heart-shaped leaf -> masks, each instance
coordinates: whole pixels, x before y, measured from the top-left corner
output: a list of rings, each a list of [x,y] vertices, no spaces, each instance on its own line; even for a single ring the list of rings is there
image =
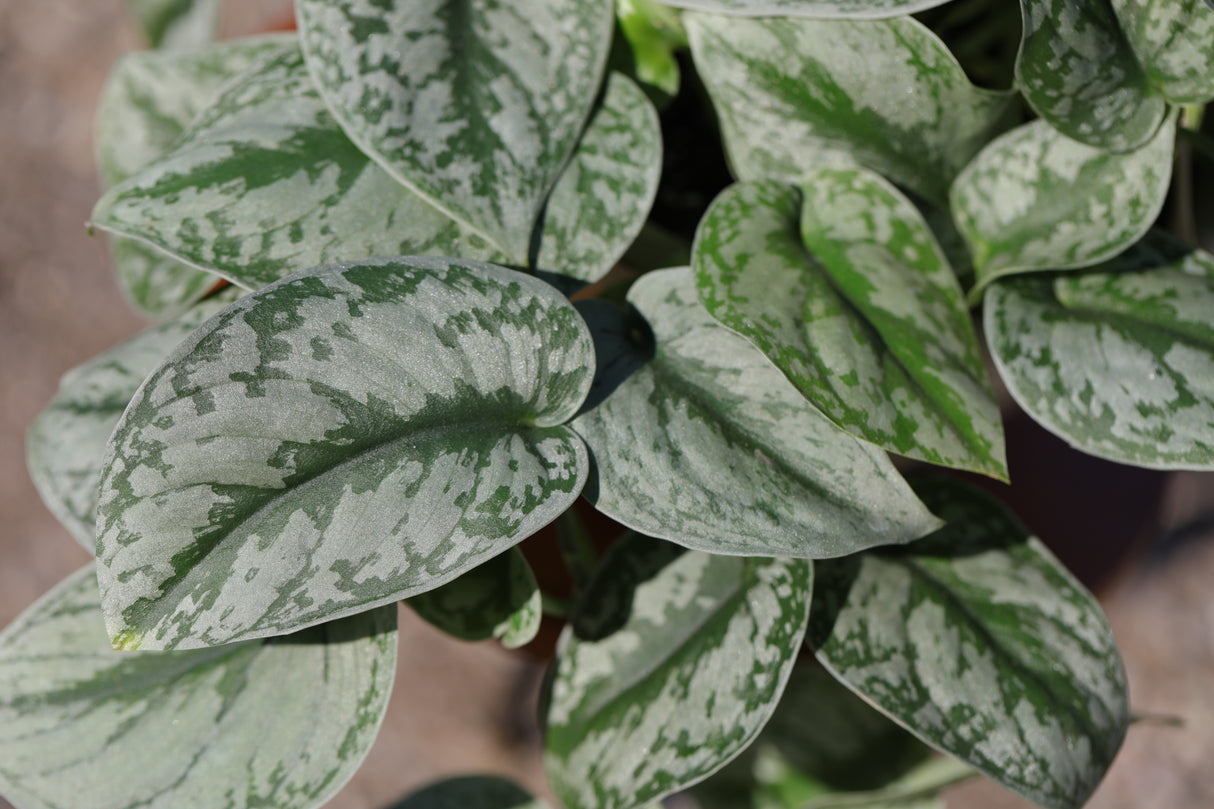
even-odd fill
[[[975,302],[992,279],[1014,273],[1090,266],[1117,255],[1138,240],[1153,223],[1162,206],[1170,182],[1175,129],[1174,118],[1169,118],[1146,144],[1131,153],[1115,153],[1081,144],[1064,136],[1043,120],[1033,121],[1007,133],[986,147],[961,173],[950,192],[955,221],[972,254],[978,283],[970,293]]]
[[[805,400],[760,351],[712,319],[699,302],[691,270],[685,268],[648,273],[630,289],[629,298],[651,325],[657,346],[623,345],[619,350],[633,353],[643,366],[625,378],[604,402],[572,422],[593,453],[595,476],[586,493],[597,508],[628,527],[683,545],[714,553],[815,558],[843,555],[876,545],[907,542],[934,530],[940,523],[925,509],[883,453],[834,426]],[[600,360],[608,368],[620,361]]]
[[[449,635],[462,640],[476,641],[499,638],[505,648],[514,649],[529,643],[538,633],[542,616],[541,593],[531,568],[520,550],[512,549],[467,572],[451,582],[408,599],[407,603],[420,617]]]
[[[297,15],[308,63],[323,97],[350,138],[399,180],[495,242],[515,264],[527,264],[533,232],[543,204],[569,158],[590,111],[603,74],[614,20],[612,4],[603,0],[530,0],[526,6],[454,0],[420,4],[403,0],[296,0]]]
[[[226,292],[197,305],[178,319],[157,325],[65,374],[60,383],[58,392],[30,427],[26,437],[28,471],[46,506],[90,554],[95,550],[95,513],[102,463],[111,433],[141,383],[175,347],[203,322],[235,299],[234,293]]]
[[[777,179],[792,183],[807,181],[817,169],[830,165],[864,165],[938,204],[945,204],[950,182],[980,148],[1006,126],[1013,95],[976,88],[943,43],[927,27],[908,17],[877,21],[814,20],[779,18],[750,20],[701,14],[685,15],[694,58],[714,103],[733,170],[741,180]]]
[[[149,377],[116,428],[100,489],[98,554],[107,625],[117,646],[186,649],[287,632],[431,590],[506,550],[566,510],[581,490],[589,460],[580,439],[562,424],[578,410],[593,374],[593,348],[585,324],[559,292],[529,276],[487,264],[453,259],[400,258],[305,270],[244,298],[211,320]]]
[[[465,776],[447,779],[431,784],[411,794],[393,805],[390,809],[547,809],[547,804],[512,782],[495,776]]]
[[[99,607],[96,575],[91,564],[60,584],[0,634],[0,792],[25,809],[87,806],[91,809],[211,809],[215,807],[305,809],[321,806],[351,777],[372,744],[385,711],[395,671],[397,644],[395,607],[389,606],[272,641],[258,641],[199,651],[118,653],[109,648]]]
[[[546,768],[555,793],[568,809],[628,809],[672,793],[707,777],[744,749],[769,719],[794,663],[807,620],[813,568],[807,560],[730,557],[691,551],[635,534],[615,547],[590,585],[560,641],[547,711]]]
[[[907,547],[818,563],[809,641],[822,663],[857,693],[931,745],[962,760],[1043,807],[1069,809],[1081,806],[1101,779],[1121,743],[1128,722],[1124,674],[1107,622],[1095,601],[1042,546],[1001,507],[956,483],[937,481],[916,488],[923,498],[949,524],[934,535]]]
[[[774,182],[740,183],[721,193],[701,222],[692,253],[703,302],[713,316],[757,345],[815,406],[842,428],[885,449],[931,462],[1007,477],[999,413],[986,380],[977,341],[955,276],[917,210],[888,183],[863,169],[821,169],[799,189]]]
[[[872,19],[909,15],[943,4],[949,0],[664,0],[664,4],[693,10],[749,17],[786,16],[790,17]]]
[[[1094,147],[1122,151],[1138,147],[1155,133],[1167,112],[1164,99],[1154,94],[1130,47],[1107,0],[1020,0],[1023,20],[1023,36],[1015,67],[1016,81],[1024,97],[1034,111],[1064,135]]]
[[[1005,279],[990,287],[985,298],[985,332],[998,368],[1014,398],[1035,420],[1080,450],[1122,463],[1157,468],[1214,469],[1214,256],[1159,238],[1149,239],[1105,265],[1085,273]]]
[[[140,26],[150,47],[169,50],[198,48],[209,44],[218,34],[222,4],[220,0],[126,0],[126,5]]]
[[[1110,0],[1122,31],[1139,62],[1151,88],[1174,103],[1202,103],[1214,97],[1214,9],[1207,0]]]

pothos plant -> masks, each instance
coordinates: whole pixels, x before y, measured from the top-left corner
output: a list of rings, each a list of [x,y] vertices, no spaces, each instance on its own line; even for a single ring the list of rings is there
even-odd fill
[[[1214,257],[1157,226],[1179,148],[1202,155],[1201,106],[1214,95],[1214,12],[1200,0],[1021,0],[1020,8],[979,0],[534,0],[296,0],[297,33],[210,44],[217,3],[136,3],[152,39],[182,46],[128,55],[116,65],[103,97],[97,144],[105,190],[91,223],[110,234],[118,280],[133,303],[160,323],[72,372],[29,434],[30,470],[48,504],[97,561],[56,587],[0,635],[0,792],[20,807],[318,807],[352,774],[373,740],[393,683],[397,601],[457,638],[528,644],[546,610],[567,618],[543,694],[544,758],[553,796],[567,809],[631,809],[688,788],[707,807],[937,806],[939,788],[976,770],[1047,808],[1080,807],[1108,768],[1129,723],[1122,665],[1096,602],[1009,513],[939,469],[1008,478],[1001,418],[974,323],[978,318],[994,369],[1020,408],[1082,451],[1123,463],[1170,470],[1214,467]],[[438,783],[402,805],[516,807],[538,800],[501,779],[474,777]],[[555,520],[575,589],[568,600],[543,593],[518,543]],[[580,498],[622,526],[600,558],[575,505]]]

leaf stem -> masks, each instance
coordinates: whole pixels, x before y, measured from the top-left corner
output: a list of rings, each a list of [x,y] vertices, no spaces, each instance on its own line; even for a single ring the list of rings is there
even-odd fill
[[[572,581],[574,595],[581,593],[589,583],[598,562],[597,555],[589,533],[575,508],[570,508],[558,517],[555,525],[561,554]]]

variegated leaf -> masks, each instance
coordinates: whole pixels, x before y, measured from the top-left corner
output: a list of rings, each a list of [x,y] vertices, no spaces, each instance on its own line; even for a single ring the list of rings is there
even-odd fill
[[[600,511],[638,531],[711,553],[812,558],[843,555],[880,544],[909,542],[939,526],[881,451],[845,433],[816,411],[760,351],[712,319],[699,302],[690,268],[651,272],[633,286],[628,296],[650,323],[657,346],[620,343],[612,348],[597,334],[600,354],[632,353],[643,366],[623,379],[604,401],[571,424],[591,449],[595,472],[586,494]],[[608,371],[621,360],[604,356],[599,361]]]
[[[1214,97],[1214,8],[1205,0],[1110,0],[1123,33],[1139,62],[1151,88],[1174,103],[1203,103]]]
[[[323,96],[350,138],[398,179],[459,220],[493,240],[515,264],[528,264],[532,235],[543,204],[573,150],[602,79],[615,15],[608,0],[531,0],[525,7],[487,2],[379,0],[296,0],[296,10],[308,63]]]
[[[1118,462],[1154,468],[1214,469],[1214,256],[1158,239],[1140,245],[1092,272],[1007,279],[990,287],[985,299],[985,333],[998,368],[1014,398],[1035,420],[1080,450]]]
[[[407,604],[422,618],[445,633],[461,640],[476,641],[499,638],[505,648],[514,649],[529,643],[537,634],[542,616],[541,593],[531,568],[520,550],[512,549],[467,572],[451,582],[408,599]]]
[[[126,55],[115,64],[103,90],[99,103],[95,137],[100,175],[106,188],[120,183],[166,152],[203,108],[209,105],[221,87],[257,62],[294,46],[295,38],[289,35],[241,39],[187,52],[140,52]],[[173,259],[143,243],[115,235],[111,237],[111,251],[119,286],[135,307],[152,316],[169,316],[187,307],[215,283],[215,277]]]
[[[598,281],[613,267],[636,238],[646,220],[658,188],[662,161],[662,136],[656,110],[642,90],[622,73],[611,73],[602,100],[596,108],[568,166],[564,169],[545,207],[540,228],[537,266],[588,282]]]
[[[585,324],[560,293],[532,277],[486,264],[455,259],[399,258],[348,264],[297,273],[239,301],[212,319],[150,376],[118,424],[103,474],[98,512],[98,558],[107,625],[116,645],[128,648],[192,648],[288,632],[431,590],[508,549],[565,510],[580,492],[589,459],[579,438],[561,424],[575,414],[592,380],[593,350]]]
[[[1129,153],[1114,153],[1078,143],[1066,137],[1042,120],[1033,121],[1009,132],[986,147],[959,176],[950,192],[954,219],[972,254],[978,283],[971,292],[974,301],[993,279],[1013,273],[1091,266],[1120,253],[1143,236],[1160,211],[1170,183],[1175,125],[1171,116],[1145,145]]]
[[[707,777],[744,749],[770,717],[795,661],[807,621],[812,570],[810,561],[710,555],[635,534],[616,546],[587,590],[560,641],[547,711],[546,768],[555,793],[568,809],[627,809],[672,793]]]
[[[390,809],[547,809],[547,804],[512,782],[495,776],[464,776],[435,782],[411,794],[393,805]]]
[[[775,182],[740,183],[721,193],[701,222],[692,253],[702,299],[713,316],[757,345],[814,405],[840,427],[885,449],[926,461],[1006,477],[1002,430],[997,407],[986,380],[977,341],[954,274],[917,210],[889,184],[863,169],[822,169],[807,177],[801,190]]]
[[[65,374],[56,395],[29,428],[26,439],[28,472],[47,507],[90,554],[95,550],[95,510],[102,463],[110,435],[140,384],[182,340],[236,297],[234,293],[226,292],[203,302],[175,320],[157,325]]]
[[[222,6],[221,0],[126,0],[126,5],[139,24],[150,47],[169,50],[198,48],[209,44],[217,37]]]
[[[943,4],[949,0],[664,0],[664,4],[693,10],[748,17],[782,16],[833,19],[839,18],[860,19],[875,19],[909,15]]]
[[[199,651],[118,653],[110,648],[99,609],[96,575],[91,565],[64,581],[0,634],[0,792],[24,809],[118,809],[311,808],[321,806],[351,777],[372,744],[386,709],[394,675],[397,644],[395,607],[389,606],[273,641],[258,641]]]
[[[1121,151],[1137,148],[1155,133],[1165,116],[1167,103],[1153,92],[1118,24],[1108,0],[1020,0],[1023,22],[1023,37],[1015,66],[1016,79],[1023,96],[1036,113],[1065,135],[1093,147]]]
[[[817,20],[778,18],[754,20],[690,13],[684,17],[696,63],[715,105],[733,171],[742,180],[776,179],[790,183],[806,182],[819,167],[861,165],[874,169],[935,203],[944,204],[950,182],[980,148],[1007,125],[1013,94],[980,89],[971,84],[949,50],[927,27],[908,17],[877,21]]]
[[[810,639],[819,659],[848,686],[931,745],[958,758],[1045,808],[1073,809],[1081,806],[1101,779],[1121,743],[1128,721],[1124,675],[1108,624],[1096,602],[1035,539],[1000,506],[958,484],[935,481],[916,488],[922,497],[949,525],[930,537],[903,549],[865,554],[818,564]]]

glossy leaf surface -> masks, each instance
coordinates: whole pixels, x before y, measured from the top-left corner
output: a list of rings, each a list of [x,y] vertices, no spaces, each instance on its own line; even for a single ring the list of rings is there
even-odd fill
[[[451,582],[408,599],[407,605],[427,622],[451,636],[466,641],[478,641],[499,638],[505,648],[516,648],[530,642],[539,630],[542,613],[541,594],[533,572],[521,551],[512,549],[472,569]]]
[[[126,0],[126,5],[138,23],[150,47],[170,50],[197,48],[208,44],[217,37],[222,4],[220,0]]]
[[[1103,776],[1123,738],[1128,720],[1124,674],[1108,625],[1097,603],[1028,532],[997,504],[955,483],[936,481],[919,487],[920,496],[949,524],[941,531],[907,548],[818,563],[810,641],[820,660],[851,688],[929,744],[956,757],[1045,808],[1070,809],[1081,806]]]
[[[397,644],[395,607],[390,606],[282,638],[190,652],[117,653],[109,647],[99,606],[96,576],[91,565],[63,582],[0,634],[0,792],[25,809],[88,805],[92,809],[210,809],[214,807],[304,809],[321,806],[351,777],[372,744],[386,708],[394,674]]]
[[[1139,239],[1153,223],[1163,203],[1170,183],[1175,125],[1170,117],[1147,143],[1131,153],[1114,153],[1077,143],[1040,120],[1023,125],[992,142],[965,168],[950,191],[956,225],[971,249],[978,283],[971,295],[977,295],[992,279],[1013,273],[1090,266],[1117,255]]]
[[[546,809],[546,804],[512,782],[495,776],[465,776],[442,780],[424,787],[392,805],[391,809]]]
[[[559,292],[527,275],[467,260],[412,258],[370,261],[300,272],[234,303],[173,353],[140,390],[116,430],[102,482],[98,515],[100,576],[108,627],[117,645],[129,648],[190,648],[287,632],[431,590],[508,549],[568,508],[586,479],[587,454],[579,438],[561,424],[576,412],[592,379],[593,351],[585,324]]]
[[[980,89],[971,84],[949,50],[928,28],[908,17],[877,21],[841,21],[776,18],[754,20],[690,13],[685,18],[695,60],[715,105],[733,170],[741,180],[776,179],[791,183],[806,181],[822,166],[860,164],[879,172],[934,202],[944,203],[951,180],[986,142],[1003,128],[1012,102],[1011,94]]]
[[[230,293],[199,304],[178,319],[155,326],[68,372],[61,381],[56,395],[29,428],[26,441],[29,474],[47,507],[90,554],[95,550],[95,513],[101,470],[109,437],[139,385],[177,345],[207,319],[235,299]]]
[[[734,16],[787,16],[794,17],[872,19],[907,15],[943,4],[946,0],[665,0],[667,5]]]
[[[1167,110],[1164,99],[1154,94],[1123,33],[1108,0],[1020,0],[1024,32],[1015,67],[1016,82],[1032,109],[1064,135],[1094,147],[1122,151],[1142,145],[1158,128]]]
[[[1122,31],[1139,62],[1152,89],[1174,103],[1201,103],[1214,97],[1214,9],[1204,0],[1110,0]]]
[[[534,0],[525,5],[437,0],[421,4],[404,0],[296,0],[296,10],[308,63],[324,98],[351,139],[396,177],[457,219],[491,238],[515,264],[527,264],[532,233],[544,201],[572,152],[603,76],[614,16],[610,1]]]
[[[627,809],[672,793],[710,775],[745,748],[769,718],[796,657],[807,621],[812,573],[809,561],[719,556],[685,549],[635,534],[615,547],[591,585],[560,642],[547,714],[546,766],[555,794],[568,809]]]
[[[599,510],[638,531],[712,553],[815,558],[842,555],[880,544],[908,542],[939,527],[883,453],[840,430],[816,411],[757,348],[715,321],[700,304],[690,268],[650,272],[633,286],[628,296],[651,326],[657,346],[621,345],[615,350],[633,354],[640,368],[628,375],[601,404],[572,422],[594,455],[595,478],[586,493]]]
[[[1035,420],[1080,450],[1118,462],[1154,468],[1214,469],[1214,255],[1159,240],[1151,239],[1094,271],[1074,274],[1007,279],[991,286],[985,300],[986,335],[998,368],[1014,398]]]
[[[926,461],[978,471],[998,477],[1006,477],[1002,432],[998,411],[986,381],[977,343],[955,276],[916,209],[891,186],[872,173],[855,169],[822,169],[800,189],[773,182],[737,184],[721,194],[708,211],[697,233],[693,258],[703,302],[713,316],[757,345],[811,402],[840,427],[883,448]]]

